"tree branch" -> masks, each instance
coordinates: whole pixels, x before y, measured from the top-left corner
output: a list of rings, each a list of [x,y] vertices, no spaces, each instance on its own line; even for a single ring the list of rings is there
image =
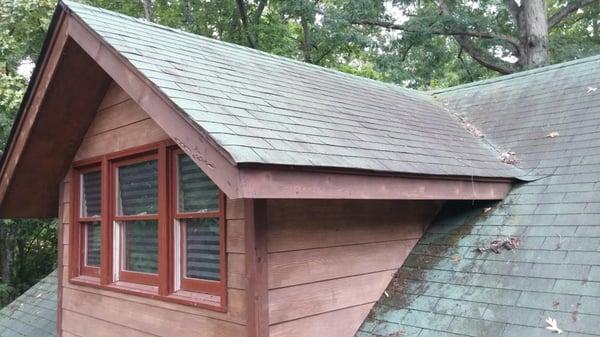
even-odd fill
[[[520,21],[521,7],[517,4],[515,0],[504,0],[504,2],[511,16],[511,18],[514,24],[518,27],[520,26]]]
[[[153,14],[152,1],[150,0],[143,0],[142,2],[144,11],[144,15],[146,20],[152,22],[153,20]]]
[[[476,61],[483,66],[487,68],[498,72],[502,74],[507,74],[514,73],[515,69],[509,63],[493,57],[486,51],[482,51],[478,48],[475,45],[468,36],[460,35],[455,35],[454,38],[461,47],[463,49]],[[450,16],[451,14],[447,5],[444,0],[440,0],[439,7],[443,15]]]
[[[489,69],[493,70],[502,74],[510,74],[515,72],[515,69],[509,63],[493,57],[489,55],[486,51],[482,51],[478,48],[475,45],[468,37],[462,36],[454,36],[454,38],[460,46],[462,48],[475,60],[483,66]]]
[[[553,28],[557,25],[564,19],[572,13],[584,7],[600,2],[599,0],[577,0],[573,1],[570,1],[567,5],[563,7],[556,13],[549,17],[548,22],[548,28],[549,30]]]
[[[429,30],[428,32],[435,35],[456,36],[464,36],[481,38],[486,39],[495,39],[504,41],[512,45],[516,50],[520,51],[520,41],[515,37],[505,34],[490,32],[486,32],[471,30]],[[361,25],[375,26],[395,30],[399,30],[407,32],[421,32],[421,30],[413,29],[405,25],[392,23],[383,21],[361,20],[356,20],[351,23]]]
[[[262,16],[262,14],[268,2],[268,0],[260,0],[258,3],[256,10],[254,14],[254,18],[253,21],[255,25],[258,25]]]
[[[244,30],[246,34],[248,42],[248,45],[250,48],[257,49],[257,43],[254,35],[249,29],[249,25],[248,21],[247,10],[245,0],[236,0],[237,5],[240,16],[240,19],[242,23],[242,27]]]
[[[301,18],[301,24],[303,32],[303,39],[301,47],[303,52],[304,60],[304,62],[309,63],[313,63],[312,59],[311,58],[311,51],[312,45],[311,47],[310,32],[310,28],[308,22],[308,21],[303,15]]]

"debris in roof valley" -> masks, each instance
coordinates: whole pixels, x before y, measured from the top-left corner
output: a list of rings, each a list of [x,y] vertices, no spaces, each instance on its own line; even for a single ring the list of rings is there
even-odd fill
[[[452,110],[447,107],[448,103],[444,103],[444,106],[445,110],[455,117],[456,120],[460,122],[463,126],[465,130],[466,130],[472,135],[477,138],[484,138],[484,136],[482,132],[476,126],[469,122],[464,114],[452,111]]]
[[[497,239],[493,240],[486,246],[477,248],[477,252],[478,251],[482,253],[487,251],[491,251],[497,254],[500,254],[502,250],[512,250],[517,249],[520,243],[520,239],[516,237],[508,237],[503,239]]]
[[[504,163],[512,165],[516,164],[519,161],[517,157],[516,158],[516,153],[513,151],[507,151],[500,154],[500,160]]]

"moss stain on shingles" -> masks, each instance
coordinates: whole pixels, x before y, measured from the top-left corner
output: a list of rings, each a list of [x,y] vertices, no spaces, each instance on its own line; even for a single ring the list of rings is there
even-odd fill
[[[373,320],[385,313],[385,308],[391,307],[395,310],[408,308],[415,298],[405,291],[411,281],[423,281],[428,270],[434,267],[444,259],[450,259],[458,255],[459,241],[472,233],[473,228],[476,223],[490,216],[494,211],[483,211],[490,206],[489,203],[467,206],[462,202],[448,202],[437,216],[429,230],[436,228],[451,227],[456,227],[442,235],[431,233],[435,239],[427,243],[428,248],[422,254],[418,254],[414,261],[414,266],[408,267],[403,266],[394,275],[384,294],[370,312],[365,323]],[[429,286],[429,282],[419,282],[413,293],[422,294],[426,292]],[[501,207],[501,203],[496,203],[494,208]],[[427,240],[428,236],[424,235],[421,241]],[[455,263],[462,261],[459,257]],[[476,263],[474,260],[468,264]],[[416,256],[412,253],[409,257]]]

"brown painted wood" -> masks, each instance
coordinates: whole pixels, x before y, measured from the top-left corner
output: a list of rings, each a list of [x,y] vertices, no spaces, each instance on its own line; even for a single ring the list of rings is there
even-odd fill
[[[286,170],[260,167],[262,168],[240,168],[240,186],[243,186],[239,198],[310,199],[382,199],[405,200],[496,200],[503,199],[511,188],[511,180],[495,180],[467,177],[429,177],[422,175],[403,176],[367,174],[346,170],[335,172],[319,172],[318,168]]]
[[[113,326],[124,326],[157,336],[179,336],[236,337],[243,335],[244,325],[179,311],[175,311],[149,305],[144,306],[116,297],[103,296],[89,292],[66,288],[65,293],[64,306],[66,310],[104,321]],[[65,317],[65,323],[69,317]]]
[[[112,323],[75,312],[67,310],[64,310],[64,314],[66,321],[65,330],[78,335],[89,337],[103,337],[108,336],[131,337],[150,337],[156,335],[153,335],[141,332],[122,325],[116,325]]]
[[[270,327],[270,337],[315,337],[319,336],[334,337],[351,337],[355,335],[355,328],[351,325],[347,324],[348,321],[356,322],[360,322],[364,321],[368,314],[372,305],[371,303],[334,311],[323,314],[283,323],[277,324]]]
[[[131,99],[123,89],[118,86],[115,82],[112,82],[107,90],[105,97],[101,104],[99,105],[98,110],[101,111],[105,110],[113,106],[126,101],[130,101]]]
[[[418,240],[413,238],[412,240],[389,241],[380,243],[361,244],[286,252],[269,254],[269,289],[279,288],[331,279],[381,271],[398,269],[406,258]]]
[[[244,202],[245,216],[246,257],[247,301],[248,318],[247,325],[247,337],[269,337],[268,294],[267,283],[268,273],[266,240],[267,226],[266,209],[267,205],[265,200],[253,200],[249,199]]]
[[[226,249],[228,253],[245,253],[246,250],[245,245],[245,220],[239,219],[233,220],[227,220],[227,245]]]
[[[270,324],[280,323],[353,306],[376,302],[380,297],[395,273],[394,270],[337,279],[272,290],[268,292],[269,314],[269,320]],[[357,330],[362,322],[346,321],[346,324],[352,325]]]
[[[16,168],[21,157],[28,137],[41,106],[44,95],[52,79],[62,55],[62,51],[67,41],[68,37],[66,23],[66,15],[62,12],[57,19],[55,31],[49,33],[48,51],[44,55],[42,59],[38,60],[39,76],[31,79],[29,96],[24,104],[24,110],[20,112],[21,114],[20,118],[15,121],[12,132],[14,133],[8,143],[4,152],[2,165],[0,169],[1,174],[0,187],[0,199],[3,203],[5,198]],[[3,217],[9,217],[9,214]]]
[[[365,314],[380,297],[391,279],[423,232],[423,228],[435,217],[442,203],[434,201],[345,200],[267,200],[268,239],[269,315],[271,335],[309,336],[327,328],[327,324],[331,325],[331,331],[327,335],[334,336],[338,333],[353,336],[363,322]],[[335,314],[359,306],[364,306],[362,311],[347,315]],[[335,324],[327,321],[336,318]]]
[[[245,254],[231,253],[227,253],[227,262],[228,266],[227,269],[228,273],[227,278],[227,287],[230,289],[239,289],[243,290],[246,289],[246,277],[245,270],[246,266],[245,263],[246,259]]]
[[[64,252],[63,246],[64,242],[64,228],[61,223],[58,226],[58,259],[57,274],[57,308],[62,308],[63,286],[63,270],[64,270],[62,261],[64,260],[63,256]],[[64,182],[64,179],[59,189],[60,200],[63,201],[59,206],[58,215],[59,220],[63,218],[64,204],[69,202],[70,198],[69,187],[69,183]],[[62,310],[56,310],[56,332],[58,337],[62,337]]]
[[[114,130],[89,137],[84,139],[79,150],[74,159],[76,161],[98,156],[107,153],[121,151],[126,149],[167,140],[169,139],[162,129],[151,119],[145,119],[137,123],[126,125]]]
[[[67,40],[61,58],[56,67],[56,71],[45,92],[36,93],[40,98],[40,103],[26,112],[24,117],[27,121],[19,133],[17,143],[25,142],[22,146],[15,145],[15,150],[6,156],[8,165],[12,165],[12,169],[6,167],[3,172],[5,180],[1,185],[10,183],[0,208],[0,216],[5,217],[55,217],[58,209],[58,187],[69,167],[69,161],[75,153],[91,121],[109,83],[109,79],[102,69],[80,48],[72,40]],[[38,109],[44,113],[37,113]]]
[[[421,237],[423,225],[429,223],[437,212],[442,203],[427,201],[384,201],[334,200],[268,200],[268,216],[270,224],[268,235],[268,252],[276,252],[364,243],[380,242],[407,239],[417,239]]]
[[[118,104],[111,106],[104,110],[99,110],[95,118],[93,127],[89,128],[86,134],[86,138],[116,129],[125,125],[133,124],[150,118],[135,102],[129,99]],[[110,98],[107,93],[103,102]]]

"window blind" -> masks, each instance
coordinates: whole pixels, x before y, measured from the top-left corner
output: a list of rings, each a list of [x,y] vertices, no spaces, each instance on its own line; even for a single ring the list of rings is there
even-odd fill
[[[178,155],[179,193],[179,212],[200,212],[215,211],[219,209],[219,189],[202,170],[201,171],[188,155]]]
[[[157,214],[158,178],[158,166],[156,160],[152,160],[125,166],[118,167],[118,182],[119,188],[118,209],[120,215],[132,215]]]
[[[185,222],[185,276],[189,278],[212,280],[216,281],[220,280],[220,226],[218,218],[200,218],[187,220]]]

